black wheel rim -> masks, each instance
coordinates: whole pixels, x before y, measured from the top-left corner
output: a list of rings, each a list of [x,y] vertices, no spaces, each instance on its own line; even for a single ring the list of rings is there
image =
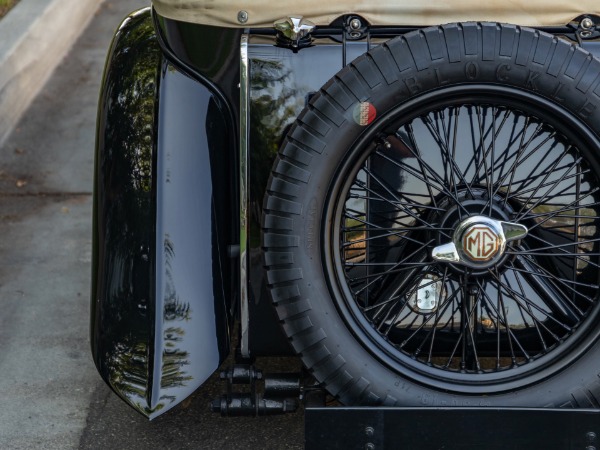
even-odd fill
[[[324,228],[326,270],[332,274],[332,291],[344,317],[362,343],[399,372],[411,371],[427,383],[480,384],[490,393],[490,385],[556,372],[595,340],[600,272],[600,201],[597,139],[580,121],[557,106],[518,90],[493,86],[448,89],[425,96],[382,117],[362,137],[336,173],[325,208],[330,226]],[[527,226],[527,236],[509,243],[493,264],[469,266],[432,260],[432,249],[453,239],[457,226],[472,215]],[[428,295],[436,301],[423,307]]]

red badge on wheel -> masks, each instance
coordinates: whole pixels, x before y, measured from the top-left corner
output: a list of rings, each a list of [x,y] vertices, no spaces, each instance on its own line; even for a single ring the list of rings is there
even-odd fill
[[[361,126],[366,126],[373,122],[376,117],[376,109],[371,103],[367,102],[361,102],[356,105],[353,112],[353,117],[356,123]]]

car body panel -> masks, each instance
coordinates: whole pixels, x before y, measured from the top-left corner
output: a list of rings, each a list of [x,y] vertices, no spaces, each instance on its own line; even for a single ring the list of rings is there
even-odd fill
[[[178,70],[165,59],[158,44],[149,8],[129,16],[118,30],[109,54],[99,108],[95,180],[91,334],[92,352],[97,368],[110,387],[135,409],[152,419],[187,397],[210,376],[226,356],[229,346],[229,317],[227,293],[222,274],[227,258],[215,204],[221,194],[213,189],[213,179],[220,174],[212,164],[214,153],[224,153],[231,143],[226,127],[226,110],[220,97],[209,88]]]
[[[249,156],[250,175],[249,180],[249,279],[250,283],[249,296],[249,346],[254,355],[289,355],[293,352],[281,328],[271,301],[264,269],[264,257],[260,234],[265,192],[273,164],[281,143],[290,127],[306,105],[310,96],[342,68],[344,59],[350,61],[367,51],[367,44],[363,42],[351,42],[344,47],[341,43],[327,37],[313,39],[312,45],[296,53],[292,50],[275,46],[275,36],[257,34],[250,36],[248,48],[249,72],[249,146],[251,150]]]

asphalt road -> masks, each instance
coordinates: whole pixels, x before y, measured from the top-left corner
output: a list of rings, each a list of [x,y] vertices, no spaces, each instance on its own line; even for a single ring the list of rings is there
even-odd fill
[[[91,360],[88,340],[93,151],[96,105],[105,55],[115,28],[128,12],[147,5],[146,0],[107,0],[0,150],[0,336],[0,449],[67,449],[228,448],[302,448],[303,434],[302,414],[261,418],[222,418],[208,411],[208,403],[222,391],[215,377],[182,405],[150,423],[118,399],[100,379]],[[288,370],[293,360],[268,360],[260,363],[266,371]]]

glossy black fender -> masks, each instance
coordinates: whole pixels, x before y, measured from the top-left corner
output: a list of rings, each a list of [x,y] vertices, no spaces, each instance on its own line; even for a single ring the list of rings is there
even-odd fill
[[[230,274],[227,247],[231,234],[231,179],[234,163],[228,158],[236,144],[231,115],[224,99],[212,85],[189,77],[167,60],[159,44],[150,10],[145,9],[128,16],[119,28],[109,51],[99,103],[94,189],[91,339],[93,357],[100,374],[114,391],[142,414],[152,418],[166,411],[187,397],[210,376],[227,354],[229,347]]]

